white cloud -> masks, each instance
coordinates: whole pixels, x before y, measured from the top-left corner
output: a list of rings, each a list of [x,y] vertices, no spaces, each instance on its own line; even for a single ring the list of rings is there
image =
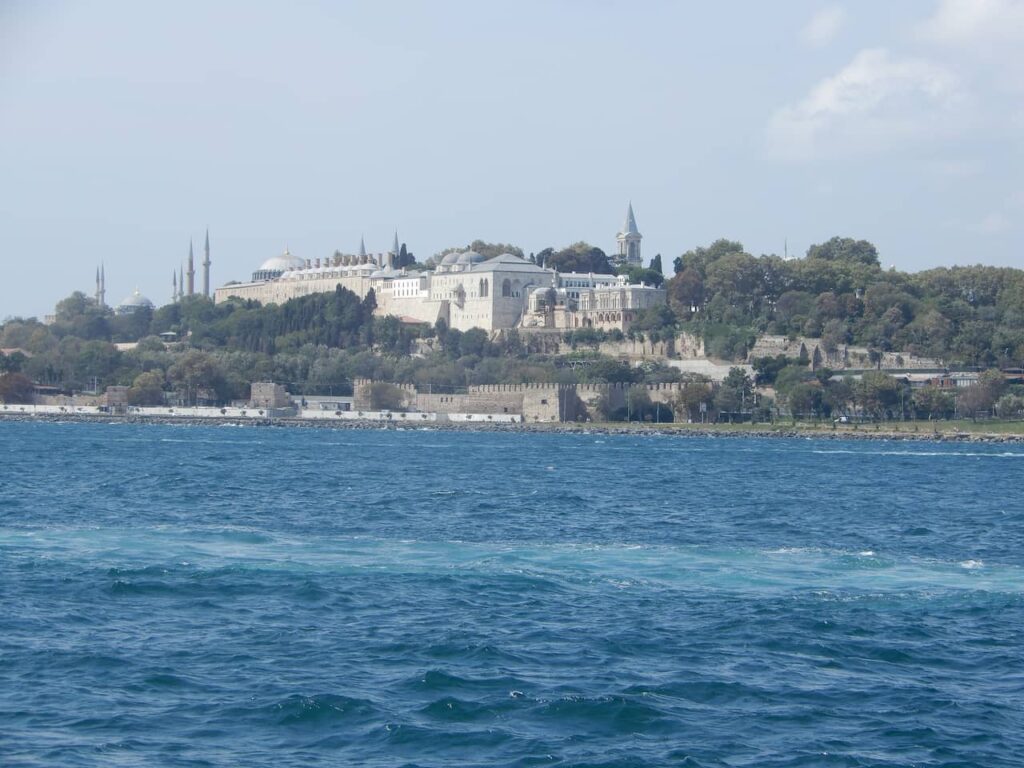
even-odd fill
[[[941,0],[935,14],[922,25],[921,30],[924,37],[934,42],[967,45],[987,45],[997,41],[1024,40],[1024,3],[1020,0]]]
[[[1024,90],[1024,56],[1020,55],[1024,42],[1024,0],[941,0],[934,14],[918,27],[919,39],[940,49],[945,61],[959,61],[959,67],[973,73],[979,90],[1007,93],[1018,99]]]
[[[780,108],[771,117],[768,128],[769,147],[773,154],[788,159],[805,159],[825,151],[877,151],[909,139],[918,139],[948,131],[953,127],[950,119],[962,97],[956,78],[942,66],[925,59],[895,57],[882,48],[861,50],[840,72],[821,81],[798,103]]]
[[[832,41],[846,20],[846,12],[842,7],[834,5],[819,9],[801,31],[801,37],[806,44],[815,47],[822,47]]]

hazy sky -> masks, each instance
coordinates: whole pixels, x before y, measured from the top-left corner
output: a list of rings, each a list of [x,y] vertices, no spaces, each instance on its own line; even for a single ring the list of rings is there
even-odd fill
[[[723,236],[742,241],[752,253],[798,252],[835,234],[869,239],[879,247],[884,264],[912,270],[964,262],[1024,266],[1024,0],[943,0],[896,2],[542,2],[50,3],[4,0],[0,4],[0,227],[3,238],[0,316],[42,314],[76,288],[92,293],[96,264],[105,261],[109,302],[116,303],[136,286],[159,305],[169,300],[172,272],[210,226],[214,285],[241,278],[286,246],[305,259],[355,251],[363,234],[370,251],[386,250],[395,230],[421,260],[443,248],[481,239],[514,243],[531,252],[584,239],[609,251],[632,199],[647,258],[661,251],[667,268],[678,253]]]

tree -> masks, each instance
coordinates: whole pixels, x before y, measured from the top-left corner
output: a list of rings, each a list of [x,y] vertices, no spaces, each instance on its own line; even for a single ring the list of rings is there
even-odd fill
[[[640,267],[631,267],[627,265],[623,265],[618,268],[617,273],[626,276],[630,284],[639,284],[652,285],[656,287],[660,287],[666,279],[660,270],[649,269]]]
[[[807,260],[841,261],[864,264],[871,266],[879,266],[879,260],[877,249],[868,241],[849,238],[834,237],[825,243],[810,246],[807,252]]]
[[[673,262],[674,273],[678,274],[689,267],[695,269],[703,278],[705,274],[707,265],[730,253],[743,253],[744,249],[742,243],[725,239],[718,239],[706,248],[698,247],[675,258]]]
[[[732,367],[715,394],[715,405],[718,410],[729,414],[746,410],[748,405],[752,405],[753,381],[744,369],[739,367]]]
[[[1018,419],[1024,417],[1024,396],[1012,394],[1006,394],[999,399],[995,405],[995,411],[1000,418],[1007,419]]]
[[[649,391],[647,387],[643,385],[634,385],[629,387],[626,394],[627,409],[629,420],[634,421],[644,421],[649,416],[652,409],[652,403]]]
[[[188,353],[168,370],[168,377],[186,404],[191,405],[197,404],[201,390],[211,391],[219,397],[224,391],[224,379],[223,372],[215,359],[210,354],[194,351]]]
[[[162,375],[153,371],[140,373],[134,380],[127,393],[127,400],[130,405],[141,406],[155,406],[164,404],[164,397],[163,386],[164,380]]]
[[[954,403],[952,394],[944,391],[933,385],[916,390],[912,396],[912,402],[915,413],[928,419],[947,418],[954,413]]]
[[[703,378],[687,382],[682,385],[676,397],[675,408],[676,412],[687,415],[689,421],[701,420],[701,404],[706,406],[712,401],[712,387],[709,381]]]
[[[703,279],[698,271],[691,267],[687,267],[669,280],[666,286],[667,290],[667,299],[670,306],[680,317],[688,318],[698,311],[703,303],[704,295],[704,288]]]
[[[0,401],[7,404],[26,404],[32,402],[33,388],[32,381],[22,373],[15,372],[0,374]]]
[[[545,255],[547,267],[563,272],[591,273],[602,274],[614,274],[614,270],[607,256],[603,250],[581,241],[555,252],[548,249],[539,253]]]
[[[877,371],[870,371],[864,373],[855,386],[854,395],[863,412],[876,418],[883,418],[891,414],[893,408],[900,400],[900,388],[896,380],[890,375]]]
[[[650,269],[663,274],[662,255],[659,253],[652,258],[650,265]]]
[[[404,406],[404,393],[400,388],[385,382],[375,382],[370,385],[370,401],[372,410],[401,410]]]

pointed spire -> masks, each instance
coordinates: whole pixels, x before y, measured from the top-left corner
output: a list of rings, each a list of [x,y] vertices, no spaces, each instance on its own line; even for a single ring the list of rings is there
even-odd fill
[[[203,294],[206,298],[210,298],[210,269],[211,263],[210,256],[209,231],[207,227],[205,235],[203,269]]]
[[[178,302],[178,276],[177,271],[172,271],[172,303]]]
[[[190,237],[188,260],[187,279],[187,295],[192,296],[195,291],[195,272],[194,261],[193,242]]]
[[[625,224],[623,231],[626,234],[639,234],[631,202],[630,200],[628,207]]]
[[[392,252],[396,257],[399,255],[400,249],[398,236],[396,228],[394,239]]]
[[[367,255],[365,247],[364,238],[361,236],[359,252],[358,256],[362,257]]]

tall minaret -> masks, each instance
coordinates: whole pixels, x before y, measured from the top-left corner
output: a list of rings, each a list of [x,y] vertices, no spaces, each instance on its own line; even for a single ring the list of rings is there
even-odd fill
[[[193,245],[191,239],[190,241],[188,260],[187,281],[187,295],[192,296],[195,291],[195,272],[193,250]]]
[[[172,271],[172,303],[176,303],[179,299],[178,292],[178,275],[177,271]]]
[[[363,237],[361,237],[359,251],[358,256],[363,257],[367,255],[365,247],[365,242]]]
[[[179,268],[178,291],[179,301],[184,297],[185,280],[184,275],[184,267],[180,265]]]
[[[618,253],[616,261],[632,266],[642,266],[641,250],[640,245],[642,237],[638,230],[632,206],[630,201],[627,212],[625,224],[622,231],[617,234],[618,248]]]
[[[394,235],[394,239],[391,254],[390,262],[388,266],[393,269],[397,263],[400,251],[398,235],[396,230]]]
[[[99,277],[99,299],[98,303],[101,308],[106,308],[105,297],[105,265],[101,262]]]
[[[98,266],[96,269],[95,285],[96,283],[95,292],[95,302],[98,308],[102,308],[101,286],[100,275],[100,270]]]
[[[208,299],[210,295],[210,268],[211,264],[210,255],[209,232],[207,227],[205,238],[204,251],[204,261],[202,262],[203,270],[203,295]]]

